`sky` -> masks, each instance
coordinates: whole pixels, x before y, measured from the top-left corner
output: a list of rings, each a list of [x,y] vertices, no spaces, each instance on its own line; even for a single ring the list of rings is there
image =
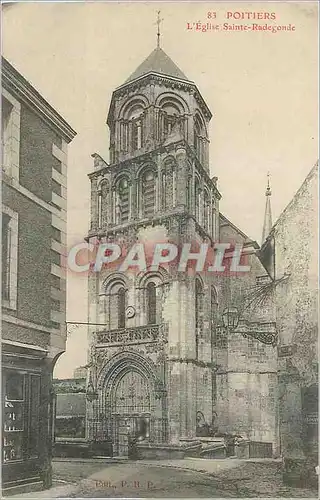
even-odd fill
[[[272,210],[274,223],[289,202],[318,158],[318,2],[236,3],[213,2],[133,3],[80,2],[72,3],[27,3],[12,4],[4,9],[2,21],[3,54],[67,121],[78,133],[68,148],[68,246],[82,242],[89,226],[89,181],[87,175],[93,168],[92,153],[97,152],[108,162],[108,129],[105,123],[112,92],[117,86],[121,85],[156,46],[156,11],[161,9],[161,46],[189,79],[194,81],[213,114],[210,127],[210,174],[218,177],[218,186],[222,196],[220,211],[250,237],[261,242],[267,172],[271,172]],[[247,32],[233,30],[205,31],[187,30],[187,23],[202,23],[238,25],[249,22],[226,18],[228,12],[237,17],[239,13],[275,13],[274,25],[294,25],[296,30],[273,33],[269,31]],[[86,327],[69,327],[68,332],[67,351],[58,361],[54,374],[58,378],[71,377],[75,367],[86,363],[87,348]],[[87,322],[87,277],[68,274],[67,321]],[[216,14],[216,19],[208,18],[208,12]],[[257,21],[263,25],[272,21]]]

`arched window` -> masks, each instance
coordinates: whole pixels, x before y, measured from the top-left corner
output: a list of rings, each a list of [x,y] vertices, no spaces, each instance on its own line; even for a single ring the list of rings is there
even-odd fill
[[[143,122],[141,117],[138,117],[132,121],[132,147],[133,151],[141,149],[143,146]]]
[[[109,186],[108,181],[104,180],[100,183],[98,190],[97,208],[98,216],[98,227],[100,228],[107,224],[109,195]]]
[[[206,133],[205,127],[199,116],[197,115],[194,120],[194,146],[196,154],[201,163],[204,159],[204,148]]]
[[[176,121],[176,117],[173,115],[164,114],[164,136],[165,138],[169,136],[172,133],[174,125],[175,125]]]
[[[112,281],[112,282],[106,289],[104,298],[105,302],[105,306],[106,323],[109,330],[112,330],[120,328],[125,328],[125,323],[126,315],[125,317],[126,303],[126,289],[124,285],[123,281],[117,280],[116,282]]]
[[[156,288],[156,284],[153,282],[149,282],[147,285],[146,293],[147,303],[147,323],[150,324],[155,324],[157,321],[157,301]]]
[[[167,207],[166,184],[166,175],[165,170],[162,174],[161,179],[161,185],[162,203],[162,207],[165,211]]]
[[[185,127],[184,114],[188,112],[188,106],[178,95],[171,93],[168,93],[160,95],[156,101],[156,105],[159,106],[158,121],[156,129],[157,129],[157,139],[164,142],[177,128],[184,136]]]
[[[163,105],[162,109],[163,123],[163,138],[164,140],[173,132],[175,125],[179,123],[180,119],[180,111],[179,107],[172,103],[168,103],[164,105]]]
[[[210,309],[211,323],[211,327],[214,334],[215,334],[215,331],[217,319],[217,296],[215,287],[212,284],[211,288],[210,299]]]
[[[163,210],[170,209],[174,206],[175,200],[175,168],[174,161],[170,158],[168,158],[164,166],[162,174],[161,193],[162,205]]]
[[[126,292],[124,288],[120,288],[117,295],[117,299],[118,305],[117,309],[118,313],[118,328],[125,328],[125,318],[126,298]]]
[[[128,124],[128,130],[127,138],[131,136],[131,149],[134,151],[141,149],[143,147],[144,137],[144,109],[140,103],[135,103],[137,104],[133,105],[127,115],[129,123]]]
[[[155,173],[151,170],[145,171],[142,177],[141,192],[141,199],[142,217],[150,217],[154,214],[155,210],[155,201],[156,203],[155,195],[156,191],[155,190]]]
[[[98,201],[97,205],[98,217],[98,228],[101,228],[102,226],[102,194],[101,189],[99,189],[98,194]]]
[[[129,123],[127,120],[125,121],[120,122],[120,150],[123,152],[127,152],[129,148]]]
[[[201,191],[198,179],[196,179],[195,182],[195,192],[194,190],[195,202],[194,204],[195,208],[195,215],[196,219],[200,224],[201,220],[201,209],[200,211],[201,203]]]
[[[191,208],[192,202],[192,178],[189,174],[187,180],[186,200],[186,204],[187,210],[189,210],[190,211],[192,207]]]
[[[145,111],[147,103],[145,99],[139,98],[138,99],[130,100],[120,112],[120,150],[125,153],[132,151],[136,151],[142,148],[144,144],[144,123]]]
[[[216,348],[217,314],[217,295],[215,287],[211,284],[210,295],[210,315],[211,323],[210,327],[211,331],[211,349]],[[217,398],[217,385],[216,374],[215,370],[212,374],[212,392],[213,402],[215,405]]]
[[[196,359],[198,359],[199,349],[199,337],[200,339],[202,333],[203,299],[203,294],[202,285],[199,279],[196,279],[195,286],[195,326],[196,330],[195,335],[196,355]]]
[[[204,215],[203,226],[205,230],[209,233],[210,231],[210,200],[208,192],[205,189],[204,194]]]
[[[117,184],[117,198],[116,215],[117,223],[120,224],[127,222],[129,219],[129,209],[130,211],[129,202],[129,183],[127,178],[123,177]]]

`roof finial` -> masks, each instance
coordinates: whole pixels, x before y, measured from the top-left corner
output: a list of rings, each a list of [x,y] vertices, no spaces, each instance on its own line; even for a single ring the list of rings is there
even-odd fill
[[[161,10],[157,11],[157,19],[156,23],[158,27],[157,34],[157,48],[160,48],[160,25],[163,20],[164,19],[160,19],[160,14]]]

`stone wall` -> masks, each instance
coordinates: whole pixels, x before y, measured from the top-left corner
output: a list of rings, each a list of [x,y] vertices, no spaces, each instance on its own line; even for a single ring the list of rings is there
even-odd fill
[[[245,332],[260,333],[270,323],[270,329],[274,329],[275,314],[273,293],[271,285],[272,282],[259,258],[256,244],[248,239],[245,235],[222,216],[220,228],[220,239],[225,242],[244,244],[244,251],[249,253],[242,264],[250,267],[249,272],[225,274],[217,278],[218,317],[221,325],[221,316],[225,308],[231,305],[239,310],[239,322],[237,328],[231,332],[218,328],[216,333],[215,356],[215,361],[217,365],[216,380],[216,408],[217,415],[216,422],[219,432],[238,434],[246,439],[272,443],[274,455],[278,453],[278,431],[277,374],[276,347],[265,344],[258,338],[248,335],[244,337]]]
[[[275,246],[275,261],[276,279],[279,283],[276,289],[276,308],[277,326],[279,333],[279,357],[278,361],[280,400],[280,418],[281,450],[285,459],[305,459],[310,453],[310,435],[313,436],[313,450],[317,449],[317,416],[308,415],[308,409],[303,407],[302,395],[304,390],[318,383],[318,238],[318,167],[316,164],[293,199],[284,211],[275,225],[269,239],[273,238]],[[313,396],[317,398],[317,390]]]

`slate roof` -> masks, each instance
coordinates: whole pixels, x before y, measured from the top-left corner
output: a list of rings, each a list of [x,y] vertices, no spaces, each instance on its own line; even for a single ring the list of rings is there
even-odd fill
[[[142,76],[151,72],[158,73],[169,76],[184,80],[189,80],[186,76],[171,59],[160,47],[156,47],[151,53],[138,67],[130,76],[125,83],[132,81]]]

